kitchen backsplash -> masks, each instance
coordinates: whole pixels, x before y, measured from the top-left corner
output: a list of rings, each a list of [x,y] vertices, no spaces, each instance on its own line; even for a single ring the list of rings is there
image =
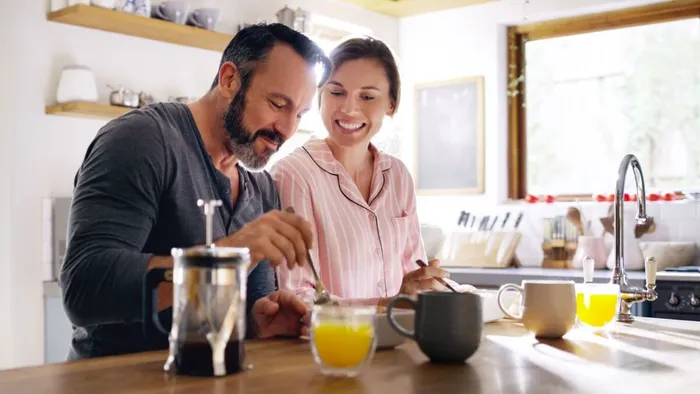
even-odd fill
[[[583,202],[577,203],[556,202],[551,204],[542,203],[532,204],[519,203],[515,204],[502,204],[488,210],[480,210],[474,205],[471,214],[480,217],[486,215],[504,217],[506,212],[511,212],[511,221],[519,212],[523,212],[524,216],[519,228],[522,234],[521,241],[515,253],[523,266],[541,266],[543,258],[542,244],[543,238],[542,218],[560,215],[565,216],[569,207],[578,207],[586,220],[591,220],[592,224],[591,228],[594,235],[603,235],[603,228],[599,219],[607,216],[612,203]],[[642,235],[636,242],[651,241],[691,241],[696,243],[694,264],[700,265],[700,253],[698,247],[700,243],[700,202],[694,201],[675,201],[671,202],[647,202],[647,214],[653,217],[656,225],[653,233]],[[625,234],[634,232],[636,210],[636,202],[625,202],[624,207],[624,230]],[[455,229],[459,216],[459,209],[445,216],[454,217],[453,224],[439,223],[445,233]],[[606,233],[606,244],[612,249],[613,236]],[[433,214],[437,213],[438,208],[434,206],[423,210]],[[460,209],[470,212],[470,206],[468,205]],[[625,238],[626,243],[629,239],[634,236]],[[453,205],[450,210],[455,210]]]

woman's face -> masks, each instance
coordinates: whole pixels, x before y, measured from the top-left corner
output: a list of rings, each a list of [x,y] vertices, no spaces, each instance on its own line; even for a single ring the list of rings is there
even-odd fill
[[[331,140],[340,146],[349,147],[368,143],[375,134],[380,131],[384,116],[393,114],[393,106],[389,94],[389,82],[383,67],[374,59],[358,59],[345,62],[333,72],[321,91],[321,115]]]

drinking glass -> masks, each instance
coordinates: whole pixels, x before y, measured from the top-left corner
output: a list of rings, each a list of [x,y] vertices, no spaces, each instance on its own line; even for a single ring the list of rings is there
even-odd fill
[[[577,317],[579,322],[585,327],[596,329],[606,329],[614,322],[619,308],[620,298],[620,290],[619,285],[606,283],[586,283],[576,285],[576,291]]]
[[[371,362],[376,348],[376,336],[374,324],[375,307],[355,307],[347,306],[315,305],[312,310],[310,340],[315,361],[324,375],[351,377],[357,376],[365,366]]]

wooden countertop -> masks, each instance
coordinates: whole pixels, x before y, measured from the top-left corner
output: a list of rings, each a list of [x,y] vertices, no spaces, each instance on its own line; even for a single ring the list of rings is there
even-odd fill
[[[301,340],[272,340],[247,342],[246,348],[248,359],[254,366],[252,370],[222,378],[199,378],[167,375],[161,370],[167,354],[162,351],[0,371],[0,393],[25,394],[139,393],[144,394],[169,393],[383,393],[527,393],[635,393],[689,392],[700,386],[700,323],[646,318],[640,318],[631,325],[618,325],[606,335],[596,335],[578,328],[560,340],[538,340],[527,334],[520,324],[504,320],[487,324],[483,341],[477,353],[464,365],[439,365],[430,363],[413,342],[408,342],[393,350],[377,352],[370,368],[357,379],[332,379],[321,376],[313,361],[308,342]]]

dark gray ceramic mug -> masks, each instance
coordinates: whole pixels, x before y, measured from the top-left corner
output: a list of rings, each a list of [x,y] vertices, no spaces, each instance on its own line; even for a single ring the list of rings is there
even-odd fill
[[[482,313],[482,303],[479,295],[468,293],[438,292],[418,293],[417,302],[406,296],[398,296],[391,300],[387,307],[387,317],[392,328],[401,334],[416,341],[422,352],[433,362],[463,363],[476,352],[481,342],[483,326]],[[403,301],[413,305],[415,312],[415,331],[411,332],[400,326],[396,321],[392,313],[395,303]]]

